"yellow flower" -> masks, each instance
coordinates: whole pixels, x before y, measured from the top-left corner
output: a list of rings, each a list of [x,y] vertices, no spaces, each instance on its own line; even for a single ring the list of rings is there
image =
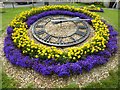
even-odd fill
[[[54,58],[54,55],[52,55],[52,58]]]
[[[44,54],[47,55],[47,53]]]
[[[82,56],[78,55],[78,59],[79,58]]]
[[[49,55],[48,58],[49,59],[52,57]]]
[[[40,56],[36,55],[35,54],[35,58],[38,58]]]
[[[56,54],[55,57],[59,58],[60,56]]]
[[[77,57],[73,57],[73,60],[77,59],[75,58]]]

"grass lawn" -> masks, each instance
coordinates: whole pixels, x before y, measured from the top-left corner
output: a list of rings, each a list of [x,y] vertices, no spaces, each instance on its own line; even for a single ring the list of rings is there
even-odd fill
[[[102,80],[99,82],[94,83],[90,83],[90,84],[84,87],[85,88],[118,88],[119,84],[119,77],[117,76],[120,76],[120,70],[119,70],[115,72],[114,71],[110,71],[109,73],[110,75],[107,79],[103,80]]]
[[[6,73],[2,72],[2,88],[17,88],[19,85],[19,83],[12,78],[7,76]]]
[[[88,6],[92,4],[87,3],[65,3],[65,5],[75,6],[75,7]],[[97,7],[105,8],[104,7],[104,6],[100,4],[93,4]]]
[[[19,8],[14,8],[16,9],[11,8],[7,8],[3,9],[4,13],[2,13],[2,19],[0,17],[0,20],[2,20],[2,26],[2,30],[0,30],[0,34],[2,34],[6,29],[6,28],[9,24],[12,19],[21,12],[23,11],[30,10],[32,8],[30,7],[24,7],[26,8],[23,7]]]
[[[118,31],[120,32],[120,25],[118,25],[119,21],[118,23],[119,17],[120,16],[118,16],[120,12],[120,10],[114,9],[110,9],[104,8],[104,11],[106,12],[102,13],[96,13],[98,14],[102,17],[104,17],[102,18],[108,21],[108,23],[109,23]]]
[[[14,9],[10,8],[8,10],[7,7],[4,11],[4,13],[2,13],[2,19],[0,16],[0,20],[2,20],[2,29],[0,30],[0,34],[1,36],[3,32],[5,32],[8,25],[13,18],[21,12],[26,10],[30,10],[32,8],[30,7],[25,7],[20,8],[16,8]],[[111,71],[110,74],[110,75],[107,79],[103,80],[98,83],[93,83],[85,87],[86,88],[92,88],[105,87],[103,88],[110,87],[115,87],[113,88],[117,87],[118,83],[118,79],[117,75],[119,75],[120,73],[120,71],[116,71],[116,72]],[[120,26],[118,26],[118,12],[120,12],[120,10],[115,10],[104,8],[104,11],[106,12],[102,13],[97,13],[106,20],[107,20],[109,24],[113,25],[113,26],[116,30],[120,32],[120,29],[119,31]],[[2,77],[2,84],[3,86],[1,87],[6,88],[14,88],[18,86],[19,85],[18,82],[13,79],[9,77],[3,72]],[[75,7],[86,6],[86,4],[85,4],[67,4],[71,6],[72,5],[77,6]],[[74,83],[70,84],[72,85],[66,86],[66,88],[71,88],[71,86],[74,87],[79,87]],[[30,85],[28,85],[29,88],[34,87],[31,83]]]

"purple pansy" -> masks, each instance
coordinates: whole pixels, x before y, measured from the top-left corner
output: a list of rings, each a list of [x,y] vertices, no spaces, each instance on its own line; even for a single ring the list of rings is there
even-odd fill
[[[59,77],[64,76],[70,76],[70,71],[69,67],[70,69],[70,64],[68,63],[64,64],[59,66],[59,64],[54,70],[55,73],[58,74]]]
[[[79,65],[79,63],[72,63],[70,67],[70,70],[75,74],[81,74],[82,72],[82,66]]]
[[[55,15],[59,15],[59,14],[72,16],[79,17],[83,19],[91,19],[86,21],[90,24],[91,24],[91,22],[92,18],[82,13],[74,12],[63,10],[53,10],[51,11],[46,11],[36,15],[34,15],[27,19],[26,24],[27,22],[27,24],[29,28],[31,24],[32,25],[36,20],[37,17],[39,19],[45,17],[46,16]],[[34,20],[34,18],[35,18],[35,19]]]
[[[7,33],[8,35],[12,34],[13,30],[12,27],[9,26],[7,29]]]

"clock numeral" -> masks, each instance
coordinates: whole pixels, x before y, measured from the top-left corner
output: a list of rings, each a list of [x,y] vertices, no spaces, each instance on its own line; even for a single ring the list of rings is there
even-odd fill
[[[50,39],[53,37],[51,35],[47,34],[47,35],[44,39],[45,41],[50,42]]]
[[[70,39],[71,39],[75,42],[76,41],[71,35]]]
[[[44,28],[44,25],[37,25],[36,28]]]
[[[80,25],[79,24],[78,29],[86,29],[88,27]]]
[[[37,31],[36,34],[40,35],[46,33],[45,30],[39,30],[41,31]]]
[[[60,45],[63,41],[62,40],[62,38],[58,37],[58,42]]]
[[[86,33],[78,30],[77,30],[75,34],[84,36],[85,34]]]
[[[74,17],[76,18],[71,17],[67,17],[63,15],[61,16],[62,15],[57,16],[51,15],[53,16],[47,16],[42,18],[35,23],[33,27],[32,31],[34,38],[38,40],[40,42],[44,44],[49,45],[61,47],[66,46],[64,47],[69,46],[70,46],[74,45],[79,44],[87,38],[88,38],[88,37],[90,33],[90,29],[91,29],[87,23],[88,22],[84,22],[86,21],[79,19],[81,20],[77,20],[80,18],[78,17]],[[54,28],[54,24],[58,24],[63,22],[70,22],[76,25],[76,28],[72,28],[76,30],[72,33],[71,34],[71,35],[56,35],[52,34],[54,35],[49,34],[49,32],[46,27],[49,25],[53,25]]]

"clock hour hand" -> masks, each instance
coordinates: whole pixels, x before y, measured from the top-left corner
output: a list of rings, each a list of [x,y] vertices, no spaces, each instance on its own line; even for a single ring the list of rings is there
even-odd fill
[[[76,18],[64,19],[58,19],[52,20],[50,21],[54,24],[58,24],[59,23],[72,21],[78,22],[87,20],[91,20],[89,19],[81,19],[78,17],[74,17]]]

